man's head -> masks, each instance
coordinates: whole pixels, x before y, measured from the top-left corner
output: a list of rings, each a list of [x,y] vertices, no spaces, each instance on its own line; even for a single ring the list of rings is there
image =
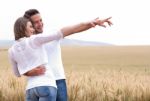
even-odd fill
[[[24,15],[25,18],[30,19],[30,21],[32,22],[34,29],[35,27],[35,32],[36,34],[44,32],[43,31],[43,24],[41,16],[38,10],[34,9],[30,9],[26,11]]]

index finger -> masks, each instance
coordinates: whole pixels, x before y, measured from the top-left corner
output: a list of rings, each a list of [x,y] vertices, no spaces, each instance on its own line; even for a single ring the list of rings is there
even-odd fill
[[[106,21],[107,21],[113,17],[108,17],[110,18],[103,19]]]

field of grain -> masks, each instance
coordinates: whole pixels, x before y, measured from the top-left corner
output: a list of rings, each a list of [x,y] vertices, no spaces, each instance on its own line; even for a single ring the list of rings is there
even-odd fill
[[[150,101],[150,46],[102,46],[100,47],[62,47],[62,57],[67,79],[69,101]],[[1,49],[0,52],[0,101],[24,101],[25,87],[26,84],[25,77],[19,78],[15,77],[12,73],[10,65],[8,62],[7,53],[7,49]]]

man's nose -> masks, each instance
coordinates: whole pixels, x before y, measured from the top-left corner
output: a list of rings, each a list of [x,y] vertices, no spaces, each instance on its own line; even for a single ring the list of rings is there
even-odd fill
[[[39,24],[41,26],[44,24],[40,21]]]

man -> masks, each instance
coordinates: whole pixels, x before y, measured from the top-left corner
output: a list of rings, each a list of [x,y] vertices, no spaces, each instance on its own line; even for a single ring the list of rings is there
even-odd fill
[[[49,65],[51,66],[52,70],[53,73],[56,80],[56,84],[58,89],[57,92],[57,100],[55,101],[67,101],[67,89],[66,85],[64,69],[62,64],[61,55],[60,40],[56,40],[51,42],[46,45],[45,44],[45,49],[46,49],[49,61]],[[65,27],[59,30],[62,32],[63,36],[64,37],[65,37],[72,34],[84,31],[96,26],[96,25],[104,27],[107,27],[103,24],[107,22],[110,27],[112,25],[111,21],[108,20],[112,18],[111,17],[103,20],[99,20],[98,18],[88,22],[81,23],[71,26]],[[34,28],[35,28],[36,34],[43,33],[43,24],[41,16],[38,10],[34,9],[30,9],[25,12],[24,17],[25,17],[31,20],[32,23]],[[25,74],[27,76],[34,76],[43,74],[46,71],[44,67],[37,67],[37,68],[30,71]]]

